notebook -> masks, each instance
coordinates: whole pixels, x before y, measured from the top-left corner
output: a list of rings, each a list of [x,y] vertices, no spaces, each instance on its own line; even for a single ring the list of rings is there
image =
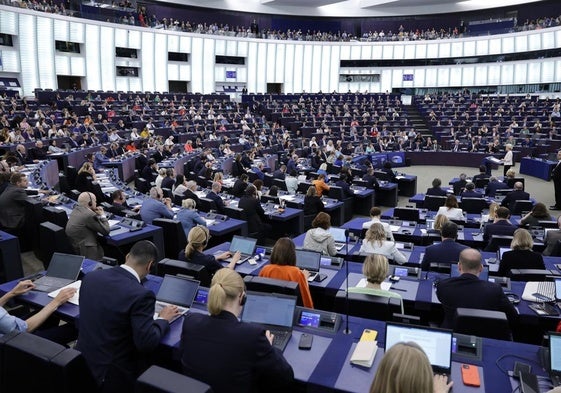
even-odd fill
[[[458,277],[461,275],[457,263],[453,263],[449,266],[451,267],[450,273],[450,277]],[[489,268],[487,265],[483,265],[483,268],[479,276],[480,281],[481,280],[488,281],[489,275]]]
[[[233,254],[238,251],[241,253],[240,258],[237,264],[241,264],[243,263],[253,256],[257,240],[252,238],[234,235],[230,244],[229,252]],[[229,262],[233,261],[231,256],[230,258],[224,259],[224,261]],[[214,254],[220,254],[226,251],[219,251]]]
[[[273,346],[282,351],[285,349],[292,335],[292,328],[295,308],[296,306],[296,297],[287,295],[262,293],[256,292],[247,292],[247,299],[242,312],[241,320],[245,322],[262,324],[267,329],[274,335]]]
[[[163,308],[169,305],[176,305],[179,309],[179,314],[169,322],[172,322],[180,316],[185,314],[190,308],[197,292],[200,283],[201,282],[184,277],[170,275],[166,274],[163,279],[156,296],[154,319],[156,319]]]
[[[451,371],[451,360],[453,336],[452,330],[433,328],[392,323],[386,323],[385,347],[386,352],[394,345],[400,342],[414,342],[420,346],[427,356],[435,374],[445,374],[449,376]]]
[[[329,227],[329,231],[330,233],[333,237],[335,242],[335,246],[337,250],[338,251],[339,251],[345,247],[347,239],[346,238],[346,230],[342,228]]]
[[[35,290],[45,292],[52,292],[65,286],[77,280],[84,258],[83,256],[59,253],[54,253],[51,259],[49,266],[45,275],[34,282],[35,286]]]
[[[320,274],[321,253],[320,252],[305,250],[296,250],[296,266],[303,270],[308,270],[310,274],[307,281],[315,281],[320,282],[324,280],[327,276],[326,274]]]
[[[549,372],[550,378],[554,387],[561,386],[561,333],[556,333],[550,332],[549,351],[549,355],[550,365]]]

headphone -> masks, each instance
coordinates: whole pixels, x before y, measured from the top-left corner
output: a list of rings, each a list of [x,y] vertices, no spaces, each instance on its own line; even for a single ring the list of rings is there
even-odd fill
[[[505,294],[507,298],[511,304],[519,304],[520,302],[520,296],[514,293],[510,292],[505,292]]]
[[[88,205],[91,209],[93,206],[93,200],[90,192],[88,192],[89,200]]]
[[[239,306],[244,306],[247,300],[247,295],[245,289],[244,289],[242,293],[242,296],[239,303],[241,305]]]

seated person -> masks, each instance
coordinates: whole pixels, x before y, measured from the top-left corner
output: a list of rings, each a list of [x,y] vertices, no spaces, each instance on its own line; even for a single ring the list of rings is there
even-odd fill
[[[393,170],[392,169],[392,165],[390,161],[386,161],[384,164],[382,171],[386,173],[387,179],[388,181],[392,183],[396,183],[398,182],[395,174]]]
[[[453,222],[448,221],[442,225],[440,232],[441,234],[441,243],[428,246],[425,250],[424,256],[421,265],[422,270],[430,270],[430,263],[455,263],[459,261],[459,256],[460,252],[469,247],[458,243],[456,241],[458,233],[458,226]]]
[[[540,269],[544,271],[545,267],[542,255],[539,253],[532,251],[533,241],[531,234],[526,229],[520,228],[514,232],[513,239],[510,246],[512,251],[504,252],[499,266],[498,275],[510,277],[511,273],[511,269]]]
[[[543,250],[543,255],[548,256],[552,255],[554,251],[558,241],[561,240],[561,216],[557,217],[558,230],[551,230],[547,232],[544,241],[546,247],[544,251]]]
[[[460,209],[455,195],[451,194],[447,196],[446,201],[444,206],[441,206],[437,212],[437,216],[439,214],[445,215],[448,219],[453,220],[458,220],[463,221],[465,220],[462,209]]]
[[[386,233],[381,223],[373,223],[366,233],[365,238],[360,248],[360,253],[365,254],[379,254],[383,255],[397,263],[402,264],[406,263],[408,259],[396,248],[395,242],[386,240]]]
[[[530,200],[530,194],[524,191],[523,192],[524,185],[520,182],[516,182],[514,185],[513,191],[509,192],[501,202],[501,206],[508,207],[510,211],[514,211],[515,203],[518,200]]]
[[[441,214],[437,214],[435,217],[434,225],[432,229],[427,229],[427,232],[430,233],[437,234],[441,235],[441,230],[444,224],[451,221],[446,216]]]
[[[304,199],[303,211],[305,216],[312,216],[310,215],[316,216],[320,212],[324,211],[324,205],[320,197],[316,193],[316,189],[314,186],[310,186],[307,191],[306,195]]]
[[[520,221],[520,225],[529,226],[536,226],[540,225],[540,221],[547,221],[551,220],[551,216],[545,204],[540,202],[534,205],[531,211],[526,214]]]
[[[184,232],[187,237],[190,231],[194,226],[199,225],[206,226],[206,220],[200,216],[196,209],[196,202],[193,200],[188,198],[183,200],[182,201],[182,208],[177,212],[176,219],[181,222]]]
[[[467,176],[465,173],[461,173],[458,181],[456,181],[453,185],[453,193],[456,195],[460,195],[460,194],[463,190],[468,182],[466,181]]]
[[[330,221],[330,215],[324,212],[319,212],[312,222],[312,228],[307,231],[304,240],[303,248],[320,252],[331,256],[335,256],[337,252],[335,245],[334,239],[329,230],[331,226]]]
[[[316,188],[316,192],[318,196],[322,196],[324,192],[325,190],[325,192],[329,191],[330,187],[326,184],[325,179],[325,175],[321,174],[319,174],[317,179],[312,181],[312,183]]]
[[[213,277],[208,298],[208,315],[200,313],[187,313],[183,325],[180,346],[180,354],[183,373],[210,385],[214,393],[222,393],[260,391],[290,391],[293,378],[293,370],[278,349],[272,346],[273,336],[260,325],[238,321],[246,299],[244,282],[239,274],[229,269],[222,269]]]
[[[188,198],[192,199],[197,203],[195,204],[200,205],[200,201],[198,196],[195,192],[197,191],[197,185],[195,181],[191,180],[186,182],[186,189],[183,193],[183,199]]]
[[[263,239],[267,237],[267,235],[271,233],[272,227],[269,223],[265,222],[266,218],[264,210],[259,201],[256,187],[253,185],[249,185],[246,189],[245,194],[240,199],[237,207],[241,209],[245,212],[248,229],[249,234],[256,234],[258,239]]]
[[[362,228],[368,230],[372,224],[376,223],[380,223],[384,228],[386,235],[386,239],[389,240],[394,241],[394,237],[389,224],[381,221],[381,216],[382,212],[380,208],[376,207],[372,207],[370,210],[370,214],[371,220],[367,221],[363,223]]]
[[[238,198],[242,197],[248,185],[248,180],[249,178],[247,174],[244,173],[240,175],[240,176],[235,182],[231,190],[231,194]]]
[[[335,182],[335,186],[338,187],[342,188],[343,192],[343,197],[346,198],[350,198],[354,196],[354,194],[349,185],[347,181],[347,176],[345,173],[341,173],[338,180]]]
[[[326,163],[322,163],[317,171],[318,176],[319,175],[323,174],[324,176],[324,180],[325,182],[329,182],[330,180],[327,171],[327,165]]]
[[[366,182],[366,187],[370,189],[375,189],[375,190],[379,189],[379,183],[377,179],[374,174],[374,169],[371,167],[369,167],[366,172],[367,173],[363,176],[362,180]]]
[[[260,277],[264,277],[294,282],[298,283],[299,288],[304,307],[313,308],[313,302],[308,283],[309,272],[306,270],[300,270],[296,265],[296,256],[294,243],[290,238],[284,237],[277,240],[272,250],[269,264],[263,267],[259,274]]]
[[[497,177],[491,176],[489,182],[485,190],[485,195],[491,197],[495,197],[496,195],[496,191],[500,189],[507,189],[509,188],[505,183],[498,181]]]
[[[455,312],[457,308],[464,308],[481,309],[495,311],[500,311],[505,313],[512,327],[517,317],[517,312],[504,293],[500,285],[495,283],[478,279],[482,270],[481,255],[476,249],[469,248],[461,251],[458,266],[461,276],[440,280],[436,285],[436,294],[444,309],[444,320],[441,327],[446,328],[453,328]]]
[[[490,249],[491,241],[493,235],[513,236],[514,232],[517,228],[517,227],[511,224],[509,220],[510,216],[510,212],[508,208],[504,207],[499,207],[496,212],[497,217],[493,223],[486,225],[484,230],[483,239],[488,244],[484,251],[496,251],[496,249]]]
[[[234,269],[235,266],[241,255],[239,251],[232,255],[232,253],[228,251],[222,253],[216,256],[207,254],[202,252],[207,245],[210,238],[208,227],[196,226],[189,231],[187,238],[187,247],[179,253],[178,259],[184,261],[205,266],[211,275],[215,274],[218,270],[223,268],[223,265],[219,261],[232,257],[232,261],[227,266],[227,268]]]
[[[77,333],[74,328],[73,324],[68,324],[59,326],[56,323],[54,327],[47,328],[42,330],[38,330],[59,307],[73,297],[76,292],[76,288],[65,288],[60,291],[58,295],[41,309],[24,320],[14,316],[10,315],[4,307],[10,300],[20,295],[24,295],[36,287],[31,280],[24,280],[19,282],[16,286],[1,297],[0,298],[0,337],[14,331],[25,332],[35,332],[39,336],[46,338],[64,345],[73,340],[77,337]]]
[[[438,178],[435,178],[432,182],[432,188],[428,188],[425,195],[442,196],[446,196],[447,192],[441,188],[442,181]]]
[[[474,175],[472,180],[475,184],[476,180],[484,179],[487,179],[491,176],[487,174],[487,169],[485,165],[480,165],[479,170],[479,174]]]
[[[287,191],[290,195],[294,195],[297,193],[298,185],[298,175],[296,171],[292,171],[287,174],[287,175],[284,180],[285,180],[285,184],[287,189]]]
[[[497,216],[496,215],[497,210],[500,206],[497,202],[492,202],[489,206],[488,213],[486,214],[482,214],[481,217],[481,222],[482,226],[485,223],[490,222],[494,222]]]
[[[162,189],[158,187],[152,187],[149,193],[150,197],[144,200],[140,209],[140,214],[143,221],[147,224],[152,224],[153,220],[159,218],[173,219],[174,215],[172,208],[171,198],[164,198]]]
[[[387,278],[389,266],[388,260],[384,255],[378,254],[370,254],[365,259],[362,268],[362,272],[367,281],[366,287],[353,287],[349,288],[349,293],[359,293],[379,296],[396,298],[400,299],[401,305],[401,312],[403,315],[404,311],[402,297],[399,293],[381,289],[381,283]]]
[[[156,161],[152,158],[148,159],[148,163],[144,168],[141,173],[142,178],[143,178],[150,184],[155,181],[157,176],[158,176],[158,166]]]
[[[111,212],[118,215],[124,215],[123,211],[128,210],[132,210],[136,212],[140,211],[141,205],[134,206],[133,208],[129,207],[126,200],[126,193],[122,190],[116,190],[111,194],[112,200],[112,205]]]
[[[222,187],[220,183],[218,182],[213,182],[212,185],[211,190],[205,197],[211,200],[215,203],[217,213],[221,214],[225,214],[225,209],[226,203],[225,203],[220,195],[218,195],[220,192]]]
[[[376,374],[370,388],[370,393],[378,393],[411,392],[413,386],[416,393],[448,393],[454,382],[447,382],[447,375],[434,374],[431,365],[427,356],[419,345],[413,342],[402,342],[394,345],[385,353],[376,371]]]
[[[463,198],[483,198],[484,194],[475,191],[475,184],[471,182],[468,182],[465,186],[465,190],[459,195]]]

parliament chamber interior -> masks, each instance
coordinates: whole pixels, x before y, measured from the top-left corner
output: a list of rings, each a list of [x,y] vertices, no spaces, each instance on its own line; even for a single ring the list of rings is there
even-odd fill
[[[186,0],[179,4],[164,2],[0,1],[0,391],[115,392],[393,392],[405,376],[390,367],[430,370],[426,386],[411,382],[421,392],[456,392],[558,392],[561,387],[561,145],[561,6],[557,1],[511,2],[462,8],[459,2],[432,0],[421,6],[407,0],[356,3],[319,0],[297,6],[287,0],[242,3],[221,1],[215,10]],[[421,359],[404,357],[392,366],[396,352],[420,348]]]

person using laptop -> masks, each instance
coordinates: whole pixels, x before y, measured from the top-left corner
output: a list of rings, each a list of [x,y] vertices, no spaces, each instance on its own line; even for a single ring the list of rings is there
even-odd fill
[[[403,264],[407,262],[409,259],[398,250],[394,241],[386,240],[386,233],[384,228],[381,223],[373,223],[366,233],[365,238],[360,248],[359,252],[363,254],[380,254],[385,256],[389,259],[393,259],[396,263]]]
[[[203,251],[206,247],[210,238],[210,234],[207,227],[199,226],[197,225],[190,230],[187,239],[187,245],[185,250],[181,251],[177,259],[205,266],[208,271],[211,275],[215,274],[218,270],[224,267],[219,261],[232,257],[231,261],[228,263],[227,268],[234,269],[241,255],[239,251],[238,251],[233,254],[231,252],[227,251],[215,257],[214,255],[204,254]]]
[[[519,228],[514,232],[513,239],[510,245],[512,251],[508,251],[503,253],[499,268],[497,275],[505,277],[510,277],[511,273],[511,269],[540,269],[544,271],[545,267],[542,255],[539,253],[532,251],[533,244],[533,240],[530,232],[523,228]]]
[[[430,263],[449,264],[458,261],[460,252],[469,247],[456,242],[458,234],[458,226],[454,222],[448,221],[443,224],[440,231],[441,237],[441,243],[431,245],[426,248],[421,264],[421,268],[426,271],[430,270]]]
[[[304,307],[313,308],[313,302],[308,283],[309,271],[305,270],[300,270],[296,265],[296,259],[295,246],[292,240],[286,237],[277,240],[272,250],[269,264],[260,271],[259,276],[287,281],[297,282],[298,284]]]
[[[237,272],[229,269],[222,269],[216,273],[212,280],[208,298],[208,310],[210,315],[188,312],[183,323],[180,347],[180,354],[183,373],[210,385],[215,393],[243,393],[251,391],[283,392],[290,391],[294,376],[292,368],[283,356],[281,351],[272,346],[273,336],[269,331],[256,324],[238,321],[246,300],[245,287],[243,280]]]
[[[500,206],[497,210],[495,219],[493,223],[486,225],[484,231],[483,235],[483,239],[487,244],[485,251],[496,251],[496,247],[494,250],[491,244],[493,235],[501,235],[512,236],[517,227],[511,224],[509,220],[510,216],[510,211],[508,208]]]
[[[97,198],[93,193],[87,192],[82,192],[79,196],[77,201],[78,203],[71,212],[65,231],[76,253],[92,260],[101,260],[105,254],[103,248],[98,241],[98,234],[107,235],[111,232],[108,220],[102,207],[97,206]]]
[[[241,197],[238,204],[238,208],[243,209],[245,213],[248,227],[248,232],[251,234],[256,234],[256,236],[251,236],[258,239],[265,239],[272,231],[272,226],[264,221],[266,220],[265,212],[259,200],[257,188],[253,185],[249,184],[246,189],[244,196]]]
[[[394,240],[393,234],[389,224],[381,221],[381,216],[382,212],[379,207],[372,207],[370,210],[370,214],[371,220],[364,222],[362,226],[363,229],[369,229],[373,223],[380,223],[384,228],[386,235],[387,240]]]
[[[76,347],[82,354],[101,392],[129,393],[134,391],[134,382],[143,370],[141,359],[148,353],[155,350],[163,337],[169,330],[169,323],[179,312],[177,306],[167,306],[160,311],[158,319],[154,319],[155,295],[153,291],[143,286],[141,282],[149,273],[153,263],[157,260],[158,250],[152,242],[143,240],[134,244],[127,256],[123,265],[109,269],[95,270],[85,276],[80,287],[79,315],[79,333]]]
[[[417,393],[447,393],[453,385],[453,381],[448,383],[447,376],[439,374],[434,374],[427,356],[421,347],[417,344],[413,342],[401,342],[392,346],[384,355],[376,371],[376,374],[370,388],[370,393],[384,393],[407,392],[414,390]]]
[[[55,327],[38,330],[51,316],[57,310],[59,306],[65,303],[75,295],[76,288],[66,288],[60,291],[57,296],[40,310],[24,320],[14,316],[10,315],[4,307],[8,301],[16,297],[27,293],[36,287],[31,280],[22,280],[15,287],[0,298],[0,337],[13,331],[28,332],[34,332],[38,335],[64,345],[76,338],[75,328],[69,324],[63,325],[59,327],[58,318],[54,324],[49,324]]]
[[[337,252],[333,235],[328,231],[331,226],[330,219],[330,215],[324,212],[319,212],[312,222],[312,228],[307,231],[305,237],[303,247],[305,249],[317,251],[330,256],[335,256]]]
[[[461,275],[439,281],[436,285],[436,294],[444,309],[444,319],[441,327],[446,328],[454,328],[454,316],[457,308],[464,308],[481,309],[495,311],[500,311],[505,313],[512,327],[517,317],[517,312],[504,293],[500,285],[495,283],[478,279],[483,268],[481,261],[481,255],[479,251],[471,248],[467,248],[460,253],[458,267]]]
[[[378,254],[371,254],[366,257],[362,267],[362,272],[367,281],[366,287],[353,287],[349,288],[349,293],[359,293],[387,297],[391,297],[400,299],[401,305],[401,311],[402,315],[404,312],[402,296],[398,293],[382,289],[380,284],[387,278],[389,266],[388,260],[385,256]]]
[[[557,219],[558,229],[554,229],[547,231],[544,239],[544,243],[546,247],[544,251],[543,250],[543,255],[550,256],[554,251],[558,241],[561,240],[561,214]]]

